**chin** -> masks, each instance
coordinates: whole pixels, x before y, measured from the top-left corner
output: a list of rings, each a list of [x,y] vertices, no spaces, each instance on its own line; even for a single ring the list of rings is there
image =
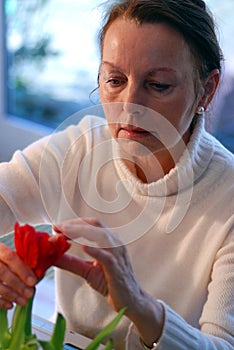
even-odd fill
[[[123,139],[118,138],[117,141],[121,149],[131,157],[151,157],[158,152],[163,151],[161,150],[165,149],[162,144],[158,141],[158,145],[148,145],[132,140],[128,140],[121,138]]]

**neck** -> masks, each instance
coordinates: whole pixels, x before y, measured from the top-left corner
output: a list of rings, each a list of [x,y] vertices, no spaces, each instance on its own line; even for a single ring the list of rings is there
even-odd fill
[[[179,159],[183,153],[186,145],[189,141],[190,135],[186,134],[183,139],[174,147],[170,149],[163,149],[152,154],[146,157],[139,157],[135,158],[135,167],[138,178],[144,183],[149,183],[154,182],[162,178],[167,174],[174,168]]]
[[[137,174],[138,178],[144,183],[149,183],[154,182],[165,176],[175,165],[175,163],[169,152],[168,153],[166,158],[160,151],[160,155],[158,152],[155,156],[155,154],[150,157],[145,157],[141,159],[138,158],[136,162],[135,163],[135,167]]]

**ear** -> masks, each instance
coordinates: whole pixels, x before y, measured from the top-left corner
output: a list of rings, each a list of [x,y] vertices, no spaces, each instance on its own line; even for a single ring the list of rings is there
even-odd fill
[[[218,69],[215,69],[211,71],[208,76],[204,81],[203,85],[204,89],[204,93],[199,103],[199,105],[204,107],[205,111],[212,100],[219,83],[220,77],[220,73]]]

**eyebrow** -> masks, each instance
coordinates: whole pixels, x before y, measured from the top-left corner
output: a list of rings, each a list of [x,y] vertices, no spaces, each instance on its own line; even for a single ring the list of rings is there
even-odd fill
[[[101,62],[101,68],[103,65],[107,65],[113,68],[119,70],[117,71],[122,71],[122,69],[118,66],[115,65],[110,62],[106,61],[102,61],[104,62]]]
[[[153,75],[158,72],[169,72],[176,73],[176,70],[172,68],[168,67],[158,67],[160,68],[156,68],[154,69],[149,71],[148,73],[149,75]]]
[[[151,76],[157,73],[158,72],[169,72],[176,73],[176,70],[172,69],[174,68],[166,67],[157,67],[159,68],[155,68],[151,70],[148,71],[150,72],[146,73]],[[119,72],[123,72],[122,71],[121,67],[117,66],[112,63],[107,61],[103,61],[101,64],[101,68],[103,65],[107,65],[119,71]]]

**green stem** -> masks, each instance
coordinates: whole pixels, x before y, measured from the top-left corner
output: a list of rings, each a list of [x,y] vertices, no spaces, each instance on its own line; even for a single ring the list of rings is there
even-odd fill
[[[0,309],[0,326],[1,324],[0,331],[0,341],[5,335],[6,330],[8,330],[8,323],[7,314],[7,310],[3,309]]]
[[[53,346],[52,346],[50,342],[41,340],[39,340],[39,343],[43,350],[55,350]]]
[[[27,306],[21,306],[17,305],[15,309],[13,318],[12,327],[12,336],[9,348],[9,350],[19,350],[21,345],[24,344],[25,340],[25,328],[26,316]]]
[[[31,327],[32,321],[32,310],[34,297],[35,293],[32,298],[29,299],[27,304],[26,307],[26,312],[25,329],[25,335],[26,339],[30,339],[32,336],[32,325]]]
[[[7,310],[1,309],[0,310],[0,350],[4,350],[4,349],[8,348],[11,336],[9,331],[8,326]]]

